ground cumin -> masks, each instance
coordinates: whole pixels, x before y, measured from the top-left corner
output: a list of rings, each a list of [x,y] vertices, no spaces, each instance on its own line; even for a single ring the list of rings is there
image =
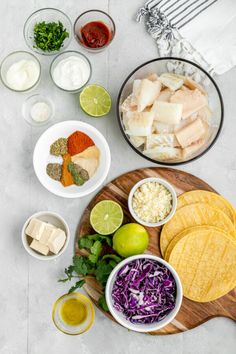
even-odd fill
[[[68,166],[71,162],[71,158],[70,154],[66,154],[62,156],[64,157],[63,158],[62,173],[61,182],[65,188],[66,187],[74,184],[74,182],[72,176],[68,170]]]
[[[80,131],[75,131],[74,133],[69,136],[67,141],[68,151],[71,156],[75,155],[82,152],[89,147],[95,145],[92,139],[86,134]]]

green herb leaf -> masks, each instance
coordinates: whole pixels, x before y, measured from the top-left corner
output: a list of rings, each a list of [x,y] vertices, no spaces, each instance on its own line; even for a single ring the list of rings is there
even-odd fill
[[[70,265],[67,269],[66,267],[64,271],[67,277],[68,278],[60,279],[59,278],[58,282],[64,282],[69,281],[73,278],[73,274],[74,270],[75,270],[73,265]]]
[[[109,311],[105,297],[105,295],[103,295],[99,298],[98,303],[98,304],[104,311],[108,312]]]
[[[112,259],[117,263],[119,263],[122,259],[122,258],[114,254],[107,254],[103,256],[102,259],[103,260],[108,259]]]
[[[69,37],[69,33],[60,21],[56,22],[49,22],[41,21],[43,22],[36,23],[34,27],[34,36],[35,48],[38,48],[45,52],[49,52],[56,51],[60,50],[63,45],[64,40],[68,37]]]
[[[68,294],[72,293],[73,292],[79,288],[80,288],[85,284],[85,280],[83,279],[84,280],[77,281],[74,286],[73,286],[69,289]]]
[[[96,241],[101,241],[101,242],[105,241],[108,245],[112,247],[112,237],[108,235],[105,235],[95,234],[93,235],[87,235],[86,237],[91,240]]]
[[[113,268],[111,264],[108,264],[104,261],[100,261],[102,262],[99,262],[96,270],[95,273],[96,278],[99,283],[104,287],[110,274],[113,269]]]
[[[94,268],[90,261],[89,260],[86,256],[74,256],[73,259],[74,269],[77,274],[80,275],[84,276],[88,274],[92,274],[94,272]]]
[[[78,242],[79,248],[82,249],[84,248],[90,250],[94,243],[94,241],[89,239],[86,237],[81,237]]]

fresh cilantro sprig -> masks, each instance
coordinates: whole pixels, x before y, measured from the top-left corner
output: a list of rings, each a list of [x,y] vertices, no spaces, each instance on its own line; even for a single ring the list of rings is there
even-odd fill
[[[88,256],[73,256],[73,264],[66,268],[65,271],[66,278],[58,280],[61,282],[65,282],[70,281],[74,278],[79,278],[79,280],[69,289],[69,293],[73,292],[84,285],[87,277],[94,277],[103,288],[105,288],[106,283],[110,274],[113,269],[122,259],[118,255],[112,254],[107,254],[103,256],[102,255],[103,244],[106,244],[111,247],[112,245],[112,240],[111,236],[107,236],[96,234],[92,235],[88,235],[84,236],[79,240],[78,244],[80,249],[85,249],[90,252]],[[99,306],[105,311],[109,311],[106,302],[104,294],[98,301]]]
[[[63,45],[64,40],[68,37],[69,37],[69,33],[60,21],[56,22],[49,22],[41,21],[43,22],[36,23],[34,27],[34,36],[35,48],[38,48],[45,52],[49,52],[56,51],[60,50]]]

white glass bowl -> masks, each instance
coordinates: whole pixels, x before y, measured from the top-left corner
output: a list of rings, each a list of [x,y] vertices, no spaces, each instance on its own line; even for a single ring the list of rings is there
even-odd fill
[[[139,332],[152,332],[160,329],[164,327],[168,324],[174,319],[178,312],[180,308],[182,303],[183,293],[181,282],[179,277],[177,273],[174,269],[169,263],[162,259],[156,256],[147,254],[141,254],[143,255],[138,255],[127,258],[121,262],[114,268],[109,277],[107,282],[105,291],[106,301],[110,312],[117,322],[128,329]],[[113,286],[116,278],[117,274],[122,267],[131,262],[138,259],[150,259],[156,261],[161,264],[168,268],[173,276],[176,284],[176,297],[175,306],[173,310],[162,320],[158,322],[149,324],[134,324],[127,320],[123,314],[114,308],[113,304],[112,293]]]
[[[9,89],[16,92],[26,92],[31,90],[36,87],[40,80],[41,76],[41,65],[39,61],[36,57],[35,55],[26,51],[16,51],[11,53],[3,59],[2,64],[1,62],[0,73],[1,79],[4,85]],[[35,81],[31,86],[26,89],[22,90],[18,90],[13,88],[8,84],[7,79],[7,73],[10,67],[21,60],[26,60],[33,61],[38,66],[39,72],[38,76]]]
[[[45,125],[54,117],[55,111],[54,105],[52,101],[47,97],[39,94],[35,94],[27,98],[23,104],[22,109],[22,114],[26,122],[35,127]],[[47,104],[50,110],[50,115],[48,119],[44,121],[40,122],[35,121],[32,117],[31,114],[31,110],[34,105],[42,102],[43,102]]]
[[[219,89],[213,78],[202,68],[199,65],[188,60],[172,57],[167,57],[163,58],[159,58],[146,62],[135,69],[129,74],[122,85],[118,96],[117,105],[117,116],[121,131],[125,139],[135,152],[151,162],[162,165],[180,165],[194,160],[204,155],[216,142],[220,134],[223,123],[224,111],[223,100]],[[208,93],[209,105],[212,112],[212,119],[209,137],[202,147],[200,148],[190,156],[186,158],[182,158],[173,161],[169,160],[159,160],[150,158],[143,153],[141,148],[138,148],[133,145],[128,134],[126,134],[121,110],[121,105],[125,99],[131,94],[134,80],[145,78],[151,74],[155,73],[160,76],[162,73],[171,72],[176,73],[174,69],[170,69],[170,67],[178,67],[178,74],[188,76],[190,72],[192,72],[201,77],[200,83],[202,84]]]
[[[28,218],[23,226],[21,236],[23,245],[25,249],[30,255],[39,260],[47,261],[49,260],[53,260],[57,258],[64,253],[69,243],[70,237],[70,233],[68,225],[64,219],[58,214],[53,212],[46,211],[42,211],[34,214]],[[63,247],[58,254],[52,255],[43,255],[30,248],[29,243],[30,237],[26,235],[25,231],[29,223],[32,218],[36,218],[44,222],[50,223],[58,228],[62,229],[65,233],[66,235],[66,239],[65,243]]]
[[[177,205],[177,196],[175,191],[172,185],[166,181],[162,179],[154,177],[149,177],[151,178],[146,178],[141,180],[137,183],[134,185],[129,194],[128,199],[128,207],[131,214],[134,219],[139,223],[145,226],[152,227],[157,227],[163,225],[169,221],[173,216],[175,213]],[[139,217],[138,216],[135,212],[133,208],[132,203],[133,196],[135,192],[139,187],[148,182],[155,182],[161,184],[169,190],[172,196],[172,208],[170,212],[166,218],[156,223],[152,223],[146,222]]]
[[[88,83],[91,77],[92,73],[92,67],[90,62],[88,58],[83,54],[77,51],[66,51],[62,53],[55,57],[50,66],[50,75],[51,79],[55,85],[57,87],[61,90],[65,92],[76,93],[82,90]],[[66,89],[60,86],[59,85],[56,81],[54,75],[54,71],[56,67],[61,61],[71,57],[71,56],[81,58],[86,63],[89,70],[89,75],[87,81],[80,86],[75,89],[72,90]]]
[[[66,294],[62,296],[54,303],[52,313],[52,318],[55,325],[60,331],[66,334],[71,335],[78,335],[83,333],[87,331],[92,325],[94,321],[95,315],[94,307],[92,303],[89,298],[84,295],[80,293],[72,293],[70,294]],[[71,326],[67,324],[62,320],[60,312],[63,304],[65,302],[70,299],[76,299],[78,300],[86,307],[87,313],[86,319],[79,325],[73,326]]]
[[[57,9],[53,8],[43,8],[36,11],[29,16],[26,21],[24,27],[23,32],[26,43],[29,48],[35,52],[42,55],[54,55],[66,49],[68,46],[72,38],[72,24],[68,16],[63,12]],[[48,22],[56,22],[60,21],[66,29],[70,36],[64,40],[63,45],[60,50],[48,52],[43,51],[39,48],[35,47],[34,36],[34,26],[38,23],[43,21]]]

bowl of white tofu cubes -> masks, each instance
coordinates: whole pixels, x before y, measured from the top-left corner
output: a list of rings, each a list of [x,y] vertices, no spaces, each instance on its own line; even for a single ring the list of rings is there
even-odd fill
[[[136,152],[152,162],[164,165],[177,165],[189,162],[198,158],[208,151],[215,143],[222,129],[224,110],[222,96],[216,83],[210,75],[198,65],[188,60],[171,57],[153,59],[141,65],[132,72],[125,80],[120,90],[117,103],[117,114],[120,127],[125,139]]]
[[[52,212],[46,211],[42,211],[32,215],[32,216],[28,218],[24,225],[22,229],[22,242],[25,249],[30,255],[40,260],[51,260],[56,258],[62,254],[66,249],[68,245],[70,237],[70,233],[69,228],[67,224],[63,218],[59,214]]]

